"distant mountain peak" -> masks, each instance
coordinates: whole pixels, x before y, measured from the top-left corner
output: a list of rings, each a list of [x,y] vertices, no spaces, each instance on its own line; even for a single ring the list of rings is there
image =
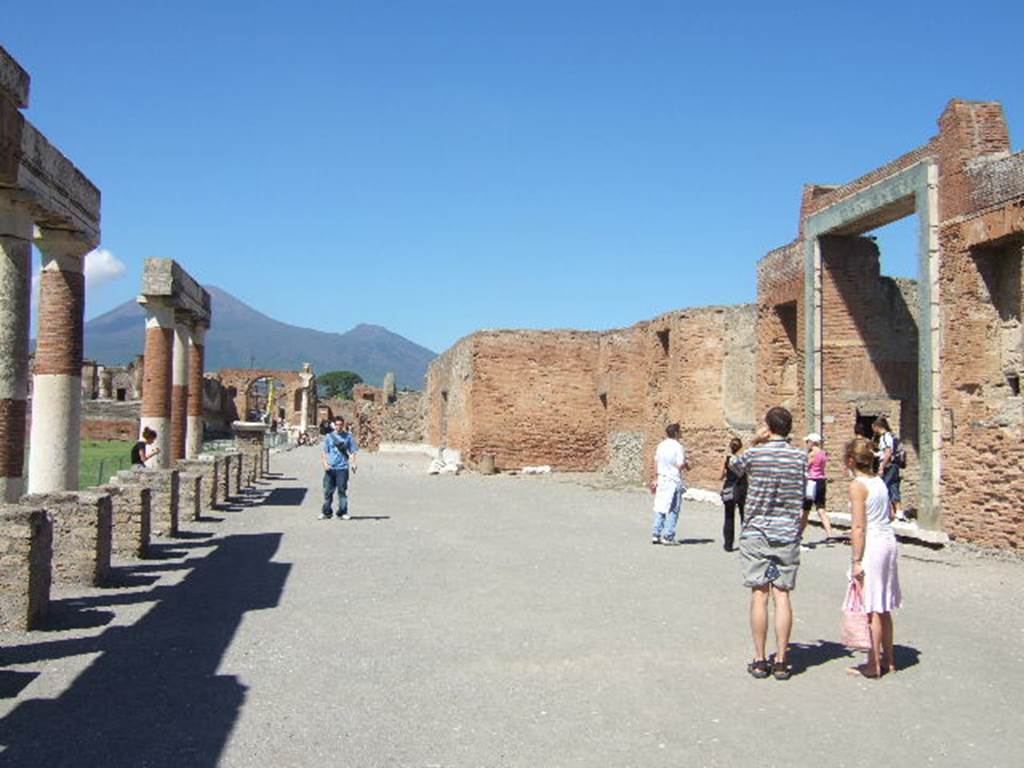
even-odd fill
[[[380,385],[386,372],[394,372],[399,386],[419,389],[423,388],[427,367],[436,354],[380,325],[361,322],[343,333],[318,331],[289,324],[266,315],[217,285],[205,285],[211,296],[214,320],[206,339],[207,370],[254,367],[288,370],[296,370],[308,361],[319,374],[334,370],[352,370],[369,383]],[[142,352],[144,344],[143,310],[132,300],[87,322],[85,328],[86,357],[102,363],[123,365]]]

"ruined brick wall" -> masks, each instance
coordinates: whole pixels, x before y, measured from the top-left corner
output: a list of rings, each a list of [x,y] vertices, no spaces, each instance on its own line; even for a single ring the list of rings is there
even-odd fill
[[[426,398],[428,441],[437,445],[447,429],[447,445],[460,449],[470,465],[491,453],[500,469],[545,464],[561,470],[606,470],[625,480],[639,482],[653,475],[653,453],[668,423],[679,420],[694,466],[690,482],[713,486],[718,484],[719,456],[732,433],[750,428],[754,418],[753,390],[755,349],[754,333],[755,306],[713,307],[678,311],[628,328],[605,332],[563,331],[484,331],[465,339],[435,361],[428,374]],[[453,441],[451,423],[458,423],[458,442]]]
[[[920,470],[917,459],[918,435],[918,338],[916,281],[896,281],[880,274],[879,250],[871,238],[829,236],[820,239],[822,259],[822,318],[825,443],[824,448],[831,455],[827,475],[838,491],[847,476],[841,458],[844,445],[853,435],[856,418],[885,416],[908,450],[908,466],[903,473],[903,507],[916,509]],[[829,508],[845,511],[846,501],[842,493],[832,493]]]
[[[95,400],[83,401],[82,426],[82,440],[118,440],[133,441],[137,439],[139,434],[139,418],[141,407],[141,401],[126,402]]]
[[[1018,179],[1019,199],[974,217],[944,225],[940,235],[942,252],[941,274],[943,343],[941,349],[943,433],[941,497],[944,529],[952,535],[982,544],[1020,550],[1024,545],[1024,400],[1019,393],[1022,364],[1022,288],[1021,265],[1024,254],[1024,177]]]
[[[794,433],[806,433],[804,412],[805,392],[804,374],[805,342],[804,248],[802,240],[768,253],[758,264],[758,287],[756,333],[756,412],[761,415],[770,407],[780,405],[789,409],[794,416]]]
[[[939,119],[939,135],[921,146],[847,184],[836,186],[809,185],[804,190],[797,241],[762,258],[758,274],[758,410],[778,402],[789,404],[799,420],[803,415],[803,353],[804,343],[803,236],[807,217],[927,158],[938,168],[939,283],[933,297],[938,306],[942,443],[937,459],[941,469],[939,503],[945,531],[978,543],[1017,548],[1024,546],[1024,520],[1019,499],[1024,498],[1024,477],[1021,432],[1023,417],[1019,385],[1022,350],[1020,266],[1024,227],[1024,153],[1012,154],[1002,107],[997,103],[952,100]],[[898,430],[908,446],[910,465],[904,473],[904,493],[913,501],[919,476],[917,458],[919,399],[911,346],[893,343],[910,335],[917,306],[916,288],[912,282],[876,277],[872,255],[825,238],[823,242],[823,406],[826,431],[841,437],[831,443],[834,479],[839,479],[838,459],[853,409],[898,411]],[[861,232],[875,223],[869,215],[860,225]]]
[[[0,509],[0,550],[2,554],[3,578],[0,582],[0,632],[29,630],[38,627],[45,620],[50,600],[53,547],[53,518],[46,510],[14,505],[2,505]]]
[[[682,429],[681,440],[686,448],[692,468],[688,475],[689,484],[707,488],[716,488],[730,437],[750,429],[755,419],[752,382],[754,378],[755,348],[753,341],[755,308],[752,304],[735,307],[712,307],[683,310],[659,317],[650,323],[647,338],[647,399],[645,461],[645,479],[654,477],[654,453],[657,443],[664,439],[664,425],[678,420]]]
[[[428,443],[438,446],[446,446],[463,450],[469,446],[472,437],[470,404],[472,394],[474,366],[473,359],[475,335],[462,339],[432,362],[428,370],[426,394],[426,435]]]
[[[492,454],[499,469],[545,464],[561,470],[585,470],[603,466],[608,458],[603,412],[596,388],[599,334],[592,332],[566,331],[484,331],[474,336],[472,411],[472,439],[462,458],[472,466],[485,454]]]

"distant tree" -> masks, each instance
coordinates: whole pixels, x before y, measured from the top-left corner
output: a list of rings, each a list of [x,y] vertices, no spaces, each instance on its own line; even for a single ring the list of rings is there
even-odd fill
[[[317,376],[318,390],[321,397],[332,398],[351,399],[353,386],[364,382],[359,374],[349,371],[333,371]]]

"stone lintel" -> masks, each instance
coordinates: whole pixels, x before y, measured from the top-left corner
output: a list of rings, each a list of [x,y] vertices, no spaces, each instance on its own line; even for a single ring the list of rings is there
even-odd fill
[[[139,303],[145,304],[149,301],[159,301],[191,315],[193,324],[209,328],[211,320],[211,301],[209,293],[186,271],[174,259],[164,258],[146,258],[144,264],[142,294],[139,298]]]
[[[100,190],[26,119],[21,132],[20,155],[16,183],[16,190],[26,197],[33,210],[35,223],[43,227],[72,230],[79,233],[93,248],[100,242]]]
[[[20,65],[4,48],[0,45],[0,97],[4,98],[13,103],[17,108],[22,109],[29,108],[30,76]]]

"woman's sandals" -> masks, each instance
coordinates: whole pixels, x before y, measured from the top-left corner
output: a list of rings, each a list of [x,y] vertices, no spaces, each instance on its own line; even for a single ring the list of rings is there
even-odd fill
[[[766,679],[771,673],[771,664],[765,659],[758,660],[754,660],[747,665],[747,672],[753,677],[759,679]]]

